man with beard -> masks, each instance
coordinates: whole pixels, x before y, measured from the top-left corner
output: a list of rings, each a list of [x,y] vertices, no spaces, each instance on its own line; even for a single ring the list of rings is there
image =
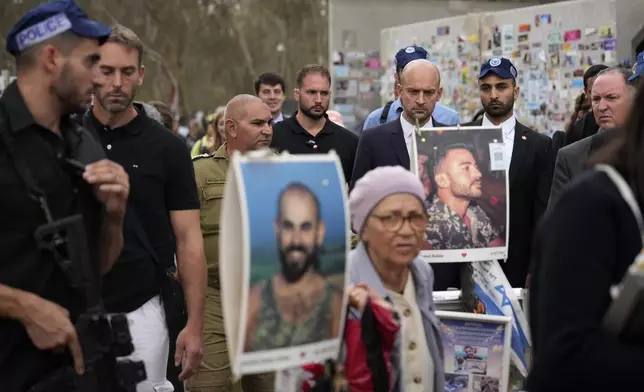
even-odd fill
[[[427,237],[432,249],[459,249],[482,248],[502,246],[504,241],[500,237],[498,230],[494,227],[488,215],[474,200],[482,195],[481,182],[482,176],[470,147],[462,144],[455,144],[444,147],[438,155],[433,172],[437,191],[433,197],[428,211],[429,221],[427,229]]]
[[[106,160],[100,144],[85,130],[75,124],[69,116],[89,106],[100,51],[99,47],[111,32],[110,28],[90,19],[72,0],[44,3],[26,13],[10,30],[5,42],[7,50],[16,60],[17,79],[8,86],[0,99],[0,253],[0,387],[3,392],[22,392],[71,365],[79,375],[92,365],[85,362],[74,324],[85,307],[83,291],[75,289],[65,273],[67,266],[60,263],[54,252],[41,247],[36,238],[35,231],[54,220],[60,226],[60,219],[81,215],[85,229],[86,243],[91,263],[103,273],[108,272],[121,251],[123,243],[123,220],[129,192],[128,176],[120,165]],[[47,392],[74,391],[69,385],[70,378],[59,376],[60,383],[48,384]],[[72,244],[77,238],[62,225],[59,234]]]
[[[401,166],[409,170],[416,163],[411,161],[412,151],[412,137],[416,123],[421,127],[441,127],[446,126],[436,120],[433,115],[437,103],[440,99],[443,90],[440,84],[440,73],[437,67],[428,60],[424,59],[417,59],[408,63],[401,73],[398,88],[403,110],[398,120],[389,122],[366,130],[361,134],[353,174],[351,180],[351,186],[369,171],[379,166]]]
[[[283,348],[317,342],[338,337],[342,303],[342,295],[331,286],[319,272],[319,250],[323,243],[325,234],[325,225],[321,218],[320,204],[316,195],[307,187],[300,183],[290,183],[280,194],[278,200],[278,216],[274,224],[275,228],[281,271],[269,279],[253,285],[250,290],[248,304],[245,343],[245,352],[250,352]]]
[[[328,69],[320,65],[307,65],[299,71],[296,82],[298,87],[294,89],[294,96],[298,104],[298,111],[292,116],[274,125],[274,133],[271,146],[279,152],[286,151],[292,154],[304,154],[327,153],[331,150],[335,150],[341,161],[346,182],[350,184],[358,141],[358,137],[353,133],[328,119],[327,112],[330,100],[331,77]]]
[[[204,357],[198,373],[186,382],[186,392],[209,392],[213,391],[230,392],[258,392],[274,392],[274,378],[272,373],[242,376],[240,383],[234,383],[229,361],[222,309],[219,275],[219,240],[221,209],[225,183],[233,151],[238,151],[243,154],[251,151],[269,147],[272,135],[271,121],[272,117],[269,108],[260,98],[251,95],[243,94],[234,97],[228,103],[224,113],[225,129],[227,136],[223,145],[215,153],[199,155],[193,158],[194,168],[201,203],[200,217],[208,268],[207,273],[208,284],[206,294],[205,326],[204,331]],[[238,262],[233,259],[226,262]]]
[[[484,62],[480,70],[478,82],[482,106],[486,110],[482,120],[463,125],[474,126],[502,127],[505,165],[509,172],[509,197],[510,201],[508,259],[500,264],[512,287],[524,287],[529,268],[533,233],[540,218],[546,210],[552,181],[554,158],[551,139],[547,136],[531,130],[516,119],[513,112],[514,101],[519,97],[519,87],[516,83],[517,71],[511,61],[505,58],[493,58]],[[436,273],[435,290],[445,290],[450,287],[460,288],[459,266],[454,264],[442,264],[440,274]]]
[[[273,119],[273,125],[284,120],[282,109],[285,99],[285,83],[282,77],[274,73],[262,73],[254,83],[255,93],[262,101],[268,105]]]
[[[142,105],[133,102],[138,86],[142,85],[145,69],[141,63],[143,56],[143,45],[135,33],[117,24],[101,50],[98,79],[94,96],[94,104],[83,119],[83,125],[93,130],[102,143],[108,157],[122,164],[131,177],[132,188],[124,228],[125,245],[124,250],[112,271],[107,275],[102,288],[108,311],[126,313],[131,326],[136,358],[143,359],[149,379],[137,386],[139,392],[148,391],[153,388],[172,389],[173,385],[168,381],[176,377],[177,370],[181,369],[174,389],[182,390],[182,381],[193,375],[199,367],[203,350],[203,333],[204,301],[206,282],[206,265],[199,219],[199,202],[191,159],[181,140],[147,115]],[[185,295],[186,322],[182,297],[174,277],[176,269]]]

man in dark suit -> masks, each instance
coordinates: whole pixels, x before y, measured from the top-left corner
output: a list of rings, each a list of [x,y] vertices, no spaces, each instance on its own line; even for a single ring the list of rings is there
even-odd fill
[[[403,68],[398,86],[403,107],[403,111],[398,119],[364,131],[360,138],[356,155],[350,187],[352,190],[356,181],[369,171],[379,166],[402,166],[408,170],[418,163],[410,162],[412,138],[416,122],[420,127],[441,127],[446,126],[435,121],[432,116],[436,103],[440,98],[442,91],[440,84],[440,76],[438,68],[428,60],[418,59],[410,62]]]
[[[591,94],[592,104],[592,109],[589,113],[593,114],[600,130],[597,134],[578,141],[563,148],[557,154],[548,208],[551,209],[560,196],[565,186],[574,177],[588,168],[588,159],[590,155],[598,150],[612,138],[619,128],[623,126],[628,117],[635,91],[631,81],[632,71],[623,68],[616,67],[603,70],[598,75],[594,83]]]
[[[513,111],[514,102],[519,96],[519,88],[516,84],[517,71],[511,61],[505,58],[492,58],[483,63],[479,76],[479,88],[482,106],[485,110],[485,116],[480,120],[463,126],[502,126],[505,164],[509,169],[510,201],[509,248],[507,261],[501,263],[504,273],[513,287],[524,287],[529,265],[533,232],[539,219],[546,210],[552,178],[554,156],[552,152],[552,142],[549,137],[531,130],[516,120]],[[460,267],[454,264],[434,265],[435,273],[435,290],[444,290],[450,287],[460,287]]]

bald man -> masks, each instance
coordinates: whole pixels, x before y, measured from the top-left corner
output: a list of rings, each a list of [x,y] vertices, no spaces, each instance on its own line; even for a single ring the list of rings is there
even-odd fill
[[[208,285],[206,295],[206,302],[204,336],[204,354],[199,373],[188,380],[186,384],[186,392],[230,391],[241,392],[242,388],[244,392],[266,392],[274,390],[274,379],[272,374],[244,376],[240,383],[233,383],[226,343],[220,292],[219,271],[219,221],[225,183],[229,165],[229,158],[234,150],[243,153],[269,146],[272,138],[271,120],[272,116],[269,107],[254,95],[237,95],[228,102],[224,114],[227,137],[226,141],[215,153],[199,155],[193,158],[195,173],[201,205],[200,218],[208,269]]]
[[[401,74],[398,87],[403,108],[401,115],[397,120],[366,130],[361,134],[350,187],[367,172],[377,167],[384,166],[402,166],[409,170],[411,165],[412,135],[416,122],[421,127],[443,127],[447,125],[438,122],[431,117],[437,102],[440,98],[443,90],[440,86],[440,74],[438,68],[428,60],[420,59],[412,61],[406,65]]]

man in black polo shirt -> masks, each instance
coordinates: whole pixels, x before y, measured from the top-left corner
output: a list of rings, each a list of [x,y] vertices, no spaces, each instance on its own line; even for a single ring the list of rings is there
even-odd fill
[[[294,95],[298,103],[298,111],[292,116],[274,125],[273,137],[271,147],[281,152],[285,150],[292,154],[304,154],[327,153],[331,150],[335,150],[341,161],[346,182],[350,184],[358,141],[358,137],[350,131],[330,121],[326,113],[329,107],[330,97],[331,77],[328,69],[320,65],[307,65],[297,74],[297,86],[294,90]]]
[[[147,116],[142,106],[133,103],[137,87],[143,82],[144,68],[141,64],[143,53],[143,45],[137,35],[128,28],[117,25],[101,49],[101,58],[99,62],[99,82],[95,91],[95,103],[82,122],[97,134],[109,158],[121,164],[129,174],[132,188],[125,223],[125,251],[106,279],[104,297],[111,311],[127,312],[135,348],[134,357],[145,362],[148,379],[136,387],[138,391],[150,391],[154,386],[164,391],[173,388],[168,380],[172,374],[167,372],[169,354],[172,354],[173,371],[182,364],[181,380],[188,378],[198,369],[203,350],[203,320],[206,279],[206,266],[199,217],[199,202],[191,158],[182,141],[158,122]],[[174,267],[175,252],[177,256],[178,275],[185,294],[188,318],[187,323],[176,308],[171,305],[172,295],[165,290],[160,296],[160,287],[168,283],[167,270]],[[176,319],[183,319],[175,334]],[[181,384],[177,379],[175,389],[180,390]],[[176,340],[176,352],[171,348]]]
[[[84,309],[83,292],[75,291],[51,252],[39,248],[34,235],[37,228],[48,222],[46,210],[57,220],[79,214],[83,217],[91,257],[105,271],[109,270],[123,248],[122,225],[129,189],[128,176],[118,164],[105,160],[100,146],[90,135],[71,120],[70,114],[79,111],[90,103],[100,45],[110,33],[110,28],[91,20],[76,4],[70,0],[45,3],[28,12],[10,31],[6,41],[7,51],[16,57],[17,81],[10,84],[0,99],[0,279],[0,389],[4,392],[22,392],[48,377],[53,371],[73,364],[79,375],[85,371],[82,353],[73,324]],[[38,203],[29,195],[40,194],[46,203]],[[54,386],[46,391],[59,392]]]

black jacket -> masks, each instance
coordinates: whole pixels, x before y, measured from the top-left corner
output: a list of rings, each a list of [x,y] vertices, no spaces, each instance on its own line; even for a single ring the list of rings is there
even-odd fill
[[[383,166],[401,166],[409,170],[410,168],[410,160],[404,137],[402,126],[398,117],[396,120],[365,130],[361,135],[358,145],[350,189],[353,189],[354,183],[371,170]],[[447,125],[437,122],[432,118],[433,127],[444,127]]]
[[[534,364],[528,383],[529,392],[598,391],[627,391],[639,389],[626,374],[640,374],[644,348],[629,346],[621,343],[602,329],[602,320],[611,301],[609,291],[611,286],[619,283],[642,247],[639,230],[633,214],[605,173],[589,171],[578,176],[564,191],[556,205],[545,216],[536,234],[530,298],[530,326],[532,334]]]

